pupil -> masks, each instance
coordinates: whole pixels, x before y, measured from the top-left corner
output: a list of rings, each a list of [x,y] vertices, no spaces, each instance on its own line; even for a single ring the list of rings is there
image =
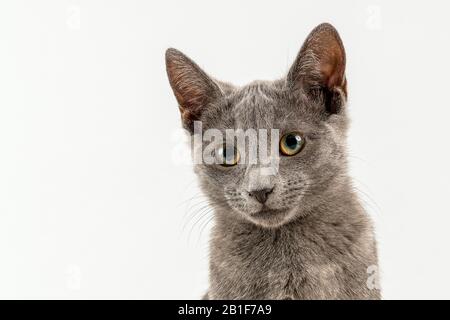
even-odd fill
[[[229,147],[225,147],[223,150],[223,156],[226,162],[230,161],[234,159],[234,149]]]
[[[286,138],[286,144],[290,149],[294,149],[298,146],[299,140],[297,136],[293,135],[288,135]]]

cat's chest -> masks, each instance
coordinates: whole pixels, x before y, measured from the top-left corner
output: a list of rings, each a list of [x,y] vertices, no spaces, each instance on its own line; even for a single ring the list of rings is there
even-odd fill
[[[325,240],[304,232],[280,232],[259,234],[252,232],[241,232],[239,236],[231,237],[229,233],[219,237],[214,237],[212,249],[211,280],[213,291],[216,298],[271,299],[332,298],[339,290],[342,283],[338,283],[342,270],[330,254],[331,248],[327,245]]]
[[[317,290],[317,288],[336,288],[339,286],[336,275],[339,273],[339,267],[335,264],[330,262],[322,248],[304,239],[300,239],[296,237],[291,239],[279,239],[275,238],[270,241],[262,241],[255,245],[253,253],[234,266],[236,271],[246,265],[248,275],[252,273],[257,276],[244,280],[249,280],[248,285],[253,288],[264,287],[265,298],[274,299],[300,299],[306,296],[310,297],[315,295],[318,298],[330,297],[330,293]]]
[[[341,286],[338,280],[339,275],[342,270],[337,264],[324,260],[321,262],[306,261],[298,262],[289,259],[277,264],[270,268],[265,276],[267,285],[267,298],[272,299],[283,300],[311,298],[324,299],[330,298]]]
[[[311,262],[307,254],[301,251],[301,242],[297,242],[293,243],[273,243],[270,247],[266,248],[271,251],[271,258],[267,263],[266,273],[263,275],[267,284],[267,294],[270,299],[298,299],[301,291],[305,284],[306,280],[306,276],[305,272],[311,264]]]

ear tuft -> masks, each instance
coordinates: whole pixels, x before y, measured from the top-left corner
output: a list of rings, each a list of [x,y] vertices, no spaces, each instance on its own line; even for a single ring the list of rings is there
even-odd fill
[[[172,48],[166,50],[165,58],[166,60],[166,69],[171,87],[178,102],[184,127],[189,130],[193,131],[193,122],[200,119],[201,114],[205,106],[214,99],[218,98],[221,92],[219,88],[209,76],[194,62],[181,52]]]
[[[287,79],[295,90],[300,89],[311,95],[315,98],[319,95],[324,102],[326,110],[330,113],[338,113],[344,104],[347,97],[347,93],[345,71],[346,60],[344,47],[341,39],[337,31],[331,24],[324,23],[314,28],[305,41],[295,61],[288,74]]]

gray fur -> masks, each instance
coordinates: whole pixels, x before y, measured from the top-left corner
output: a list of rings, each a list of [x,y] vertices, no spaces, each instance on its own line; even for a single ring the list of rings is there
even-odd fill
[[[215,224],[212,230],[210,252],[210,288],[206,298],[215,299],[380,299],[380,290],[368,288],[368,267],[377,265],[377,252],[371,221],[361,205],[348,174],[346,154],[346,135],[348,124],[346,102],[346,82],[343,72],[337,85],[327,87],[321,82],[319,69],[321,58],[308,43],[321,42],[320,33],[326,32],[328,36],[337,37],[339,44],[333,44],[343,51],[340,40],[333,26],[324,23],[312,32],[287,77],[273,82],[256,81],[240,88],[213,80],[218,88],[209,85],[202,94],[213,99],[190,97],[184,99],[203,101],[201,105],[195,106],[197,119],[182,119],[188,129],[192,120],[202,120],[204,130],[211,128],[225,129],[230,128],[279,128],[282,134],[296,130],[302,132],[307,140],[304,150],[292,157],[281,156],[278,174],[269,178],[248,179],[261,169],[256,165],[239,164],[233,167],[199,164],[195,168],[201,187],[215,210]],[[198,93],[202,83],[208,83],[207,76],[183,54],[170,48],[167,54],[168,62],[182,58],[191,68],[186,83],[200,85],[189,91]],[[263,188],[273,188],[266,204],[272,211],[261,214],[262,204],[249,196],[249,189]],[[338,104],[328,111],[326,103]],[[174,70],[168,70],[169,78],[174,78]],[[181,111],[186,108],[179,100]],[[184,92],[175,92],[178,97]]]

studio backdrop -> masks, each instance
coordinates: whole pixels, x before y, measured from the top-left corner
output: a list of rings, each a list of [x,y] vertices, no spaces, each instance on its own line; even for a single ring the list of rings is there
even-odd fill
[[[450,173],[448,76],[450,72],[449,3],[444,1],[119,1],[86,0],[42,1],[6,1],[0,4],[0,298],[53,298],[200,299],[208,289],[209,234],[215,221],[195,175],[177,103],[167,77],[165,55],[166,49],[172,47],[181,50],[216,79],[242,87],[254,80],[276,80],[286,75],[308,33],[320,23],[329,22],[338,30],[346,49],[347,111],[351,120],[348,135],[349,166],[355,189],[374,224],[378,247],[380,283],[384,299],[449,298],[450,240]]]

